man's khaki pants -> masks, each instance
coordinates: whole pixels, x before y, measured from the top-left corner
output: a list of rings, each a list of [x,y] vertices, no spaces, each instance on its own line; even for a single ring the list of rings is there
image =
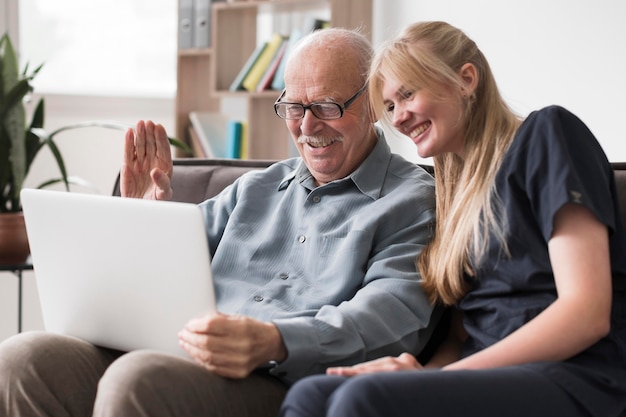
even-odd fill
[[[30,332],[16,335],[0,343],[0,416],[21,417],[139,417],[184,417],[275,417],[287,390],[285,385],[269,375],[254,374],[244,379],[229,379],[216,376],[191,361],[150,351],[138,351],[125,353],[99,348],[78,339],[42,332]]]

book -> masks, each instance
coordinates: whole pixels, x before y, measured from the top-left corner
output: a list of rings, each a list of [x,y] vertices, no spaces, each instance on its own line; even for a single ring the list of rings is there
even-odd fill
[[[235,92],[233,91],[238,91],[245,90],[242,84],[245,78],[248,74],[250,70],[261,54],[267,46],[267,42],[264,42],[256,47],[243,66],[231,84],[229,90]]]
[[[193,46],[193,0],[178,0],[178,14],[179,18],[178,27],[178,49],[187,49]]]
[[[241,147],[240,158],[243,159],[249,159],[249,139],[248,122],[246,121],[241,121],[242,126],[241,135]]]
[[[229,120],[227,116],[220,113],[212,112],[199,112],[193,111],[189,113],[191,140],[192,138],[192,147],[199,156],[210,158],[227,158],[227,128]]]
[[[289,56],[298,42],[303,36],[303,31],[299,28],[294,28],[291,33],[288,40],[288,46],[278,67],[275,75],[272,81],[271,88],[275,90],[283,90],[285,86],[284,83],[284,76],[285,66]]]
[[[283,37],[276,32],[267,43],[266,47],[252,66],[250,70],[243,80],[242,85],[244,89],[250,92],[256,91],[256,88],[263,75],[267,69],[283,41]]]
[[[191,156],[198,158],[206,158],[211,157],[205,152],[207,151],[203,148],[201,140],[195,130],[192,126],[188,126],[187,130],[190,144],[191,148]]]
[[[277,69],[271,85],[272,90],[282,90],[285,88],[284,79],[284,72],[286,63],[293,50],[304,36],[316,30],[329,27],[330,22],[326,20],[310,17],[302,28],[297,27],[292,30],[289,36],[289,45]]]
[[[272,60],[268,68],[259,82],[257,86],[257,92],[261,92],[272,88],[272,82],[276,74],[278,68],[283,59],[284,54],[288,46],[288,40],[284,39],[275,55]]]
[[[208,48],[210,44],[210,22],[211,0],[193,0],[193,48]]]
[[[229,120],[227,126],[227,141],[226,158],[233,158],[238,159],[241,155],[242,126],[241,122],[237,120]]]

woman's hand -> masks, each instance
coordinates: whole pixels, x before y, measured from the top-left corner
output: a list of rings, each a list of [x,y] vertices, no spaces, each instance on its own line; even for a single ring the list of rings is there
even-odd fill
[[[347,376],[347,377],[370,373],[387,372],[405,370],[414,370],[423,368],[414,356],[408,353],[403,353],[397,357],[385,357],[348,367],[335,367],[327,369],[327,374],[332,375]]]

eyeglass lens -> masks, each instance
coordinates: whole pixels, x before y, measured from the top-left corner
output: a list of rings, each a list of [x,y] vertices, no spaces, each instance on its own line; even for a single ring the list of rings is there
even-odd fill
[[[288,119],[298,119],[303,118],[306,109],[310,109],[313,114],[318,118],[323,119],[333,119],[340,118],[342,114],[341,107],[335,103],[314,103],[307,106],[297,103],[276,103],[276,110],[279,116]]]

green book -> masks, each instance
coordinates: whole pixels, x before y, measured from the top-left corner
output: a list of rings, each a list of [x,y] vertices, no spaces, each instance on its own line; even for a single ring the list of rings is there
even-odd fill
[[[242,83],[259,57],[266,48],[269,43],[265,42],[257,47],[252,53],[247,60],[231,84],[229,90],[234,92],[235,91],[241,91],[245,90]]]
[[[267,45],[261,53],[246,76],[242,84],[245,90],[251,92],[255,92],[258,85],[266,71],[267,70],[281,45],[283,41],[283,37],[276,32],[267,43]]]

